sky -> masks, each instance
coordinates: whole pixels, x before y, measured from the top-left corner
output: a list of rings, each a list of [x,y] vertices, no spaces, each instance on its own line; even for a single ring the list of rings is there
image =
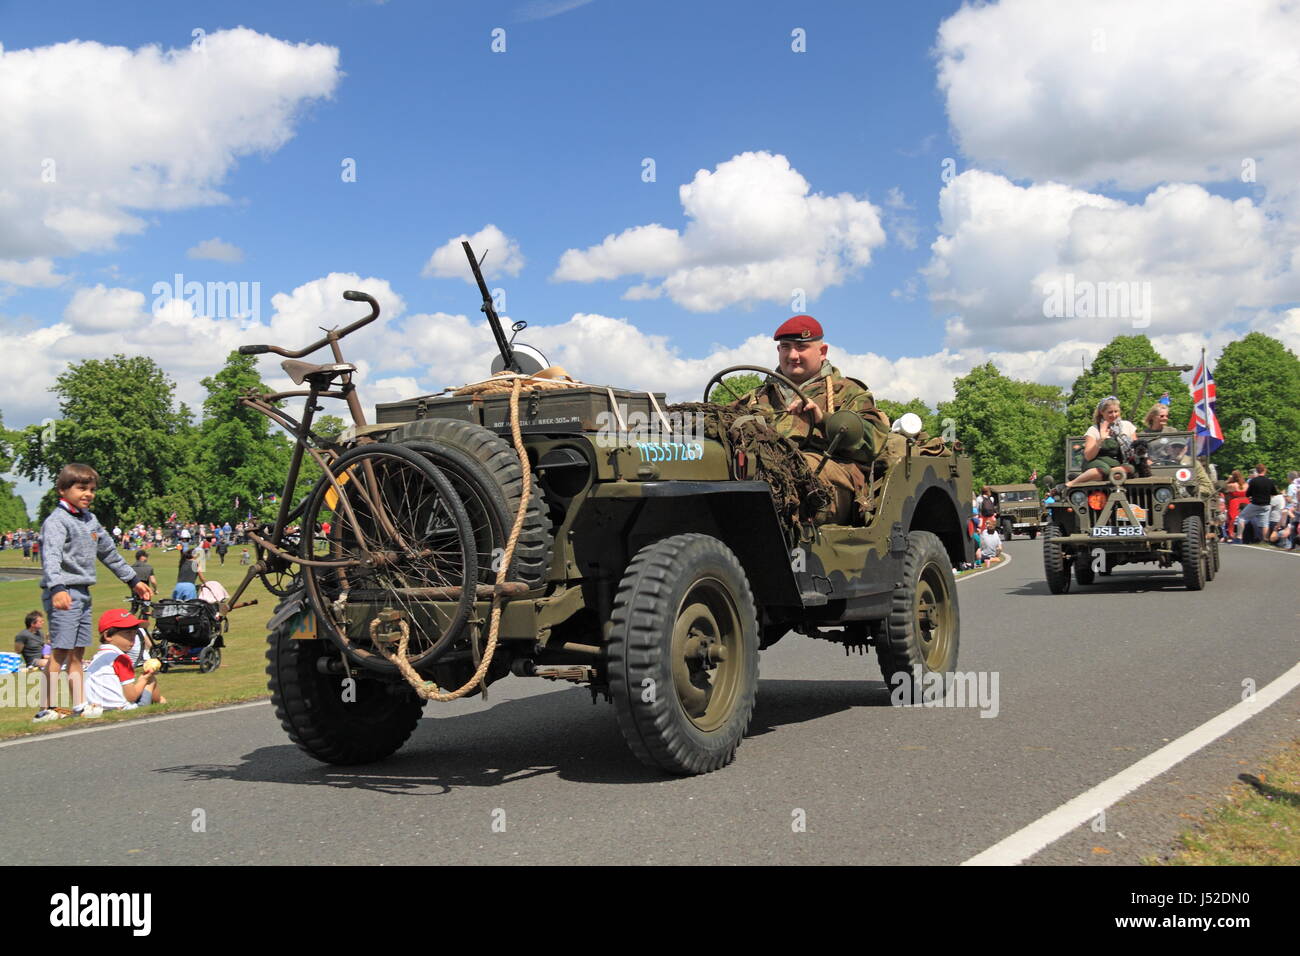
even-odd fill
[[[11,368],[0,380],[0,413],[10,429],[59,416],[51,385],[70,363],[122,353],[153,356],[192,407],[233,348],[252,341],[299,347],[366,311],[340,297],[350,287],[376,296],[382,319],[343,342],[367,406],[484,378],[494,349],[458,241],[471,238],[507,318],[530,323],[519,337],[581,380],[694,399],[714,370],[738,363],[774,364],[773,330],[791,314],[807,311],[823,323],[834,363],[887,399],[947,400],[954,378],[989,360],[1013,377],[1066,386],[1115,334],[1146,333],[1169,360],[1187,364],[1256,329],[1300,349],[1300,10],[1279,0],[1002,0],[992,3],[484,0],[476,3],[340,0],[228,3],[0,3],[0,349]],[[261,366],[271,385],[285,381],[274,359]],[[40,489],[18,486],[32,506]]]

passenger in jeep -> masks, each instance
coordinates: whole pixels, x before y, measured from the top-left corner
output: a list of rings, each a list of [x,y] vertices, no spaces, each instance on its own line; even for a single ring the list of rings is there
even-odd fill
[[[1134,472],[1133,466],[1126,463],[1132,443],[1136,436],[1136,428],[1130,421],[1123,420],[1119,399],[1114,395],[1104,398],[1098,405],[1093,414],[1094,424],[1085,432],[1084,453],[1085,462],[1083,471],[1064,485],[1069,488],[1082,483],[1106,480],[1113,469],[1122,467],[1131,476]]]

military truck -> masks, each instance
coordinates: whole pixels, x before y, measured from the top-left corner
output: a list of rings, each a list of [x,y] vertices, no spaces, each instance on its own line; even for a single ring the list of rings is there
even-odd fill
[[[516,410],[523,456],[515,448],[508,392],[441,393],[378,406],[378,423],[365,429],[369,437],[415,451],[451,481],[476,541],[480,584],[469,614],[447,640],[421,643],[420,628],[454,616],[456,601],[447,588],[408,589],[402,602],[352,590],[342,575],[308,574],[309,588],[290,591],[271,621],[268,671],[276,712],[290,737],[303,751],[325,762],[345,764],[376,761],[396,751],[412,733],[426,703],[379,645],[400,627],[410,643],[409,663],[422,679],[441,688],[462,687],[482,664],[493,598],[501,603],[498,643],[479,690],[509,675],[574,683],[611,702],[626,743],[642,762],[673,774],[715,771],[731,762],[749,724],[758,689],[759,653],[791,633],[841,644],[848,652],[872,649],[895,702],[920,701],[926,679],[956,668],[961,624],[953,568],[974,557],[962,518],[971,492],[970,462],[958,449],[897,426],[870,474],[872,513],[851,525],[815,525],[790,512],[788,495],[779,499],[761,458],[740,436],[749,424],[711,415],[705,406],[665,406],[663,393],[579,386],[525,389]],[[513,340],[506,341],[472,252],[467,247],[506,371],[523,372]],[[849,451],[864,439],[860,416],[840,411],[826,421],[831,443]],[[522,501],[525,514],[504,585],[493,583]],[[533,480],[524,499],[524,467]],[[730,371],[713,376],[704,395]]]
[[[1212,515],[1208,503],[1198,490],[1193,460],[1199,438],[1190,431],[1139,435],[1138,450],[1149,462],[1149,477],[1130,477],[1118,467],[1103,480],[1078,484],[1047,507],[1048,522],[1044,532],[1044,568],[1049,589],[1054,595],[1069,592],[1072,578],[1081,586],[1092,585],[1097,574],[1108,575],[1119,565],[1148,562],[1165,569],[1180,564],[1184,583],[1188,590],[1199,590],[1218,573],[1218,537],[1207,532]],[[1084,436],[1066,438],[1067,481],[1083,472]]]
[[[1010,541],[1016,533],[1028,534],[1034,540],[1042,527],[1042,504],[1038,487],[1031,483],[989,486],[998,500],[999,527],[1003,540]]]

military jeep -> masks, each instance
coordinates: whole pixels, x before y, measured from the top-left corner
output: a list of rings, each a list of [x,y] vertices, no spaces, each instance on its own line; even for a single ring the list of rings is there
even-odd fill
[[[989,486],[998,500],[999,527],[1003,540],[1010,541],[1016,533],[1028,534],[1031,539],[1035,539],[1041,528],[1042,503],[1038,487],[1030,483]]]
[[[731,762],[750,722],[758,686],[759,652],[793,632],[860,652],[873,648],[894,702],[919,700],[925,676],[955,671],[960,628],[953,568],[973,558],[963,513],[971,493],[970,462],[958,449],[921,435],[919,418],[890,434],[868,477],[869,499],[850,526],[803,521],[801,497],[773,490],[785,479],[770,466],[774,449],[793,457],[809,489],[818,485],[807,461],[773,432],[764,446],[746,445],[742,434],[759,434],[761,422],[730,420],[706,399],[729,369],[713,377],[699,405],[665,406],[663,394],[580,384],[544,390],[536,377],[520,396],[472,387],[377,406],[378,422],[360,431],[438,478],[440,507],[411,513],[425,538],[447,532],[469,542],[478,585],[357,588],[356,579],[370,570],[304,572],[305,588],[291,589],[270,622],[268,673],[277,714],[293,742],[318,760],[341,764],[372,762],[394,753],[414,731],[431,687],[471,692],[510,675],[574,683],[612,702],[623,737],[640,761],[672,774],[714,771]],[[501,355],[493,370],[532,376],[502,329],[473,252],[465,245]],[[860,451],[865,433],[861,416],[844,409],[828,417],[824,430],[829,450]],[[410,557],[393,550],[365,554],[371,569],[398,564]],[[337,546],[341,525],[364,523],[341,513],[322,537]],[[346,502],[345,476],[317,496]],[[488,651],[492,607],[500,608],[497,642]],[[407,674],[389,649],[395,633],[406,656]]]
[[[1093,585],[1097,574],[1108,575],[1119,565],[1148,562],[1165,569],[1179,563],[1186,589],[1199,590],[1215,576],[1219,566],[1217,537],[1207,532],[1212,516],[1207,500],[1198,492],[1194,461],[1199,438],[1189,431],[1139,434],[1138,443],[1144,444],[1150,472],[1148,477],[1128,476],[1117,467],[1104,480],[1081,483],[1047,506],[1048,522],[1044,530],[1044,570],[1049,589],[1054,595],[1069,592],[1072,578],[1081,586]],[[1084,436],[1066,438],[1067,480],[1083,473]]]

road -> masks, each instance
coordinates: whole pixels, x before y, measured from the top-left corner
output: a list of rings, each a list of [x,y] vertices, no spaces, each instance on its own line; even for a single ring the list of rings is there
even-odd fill
[[[1120,570],[1099,585],[1052,597],[1042,581],[1040,544],[1018,539],[1009,545],[1011,564],[959,583],[962,627],[960,670],[997,678],[997,697],[981,707],[891,707],[873,657],[847,656],[836,646],[791,635],[763,654],[758,703],[749,735],[730,768],[698,778],[667,778],[638,764],[622,742],[610,706],[577,689],[512,678],[491,687],[491,701],[429,706],[412,740],[388,762],[359,768],[321,766],[291,746],[266,704],[98,727],[0,745],[6,811],[0,818],[0,856],[6,864],[818,863],[951,864],[962,863],[1231,707],[1297,664],[1299,556],[1239,547],[1225,548],[1221,574],[1202,593],[1183,592],[1175,570],[1154,575]],[[1030,858],[1032,863],[1130,863],[1166,849],[1176,833],[1265,755],[1300,734],[1300,691],[1292,691],[1238,727]],[[116,826],[59,825],[109,813]]]

